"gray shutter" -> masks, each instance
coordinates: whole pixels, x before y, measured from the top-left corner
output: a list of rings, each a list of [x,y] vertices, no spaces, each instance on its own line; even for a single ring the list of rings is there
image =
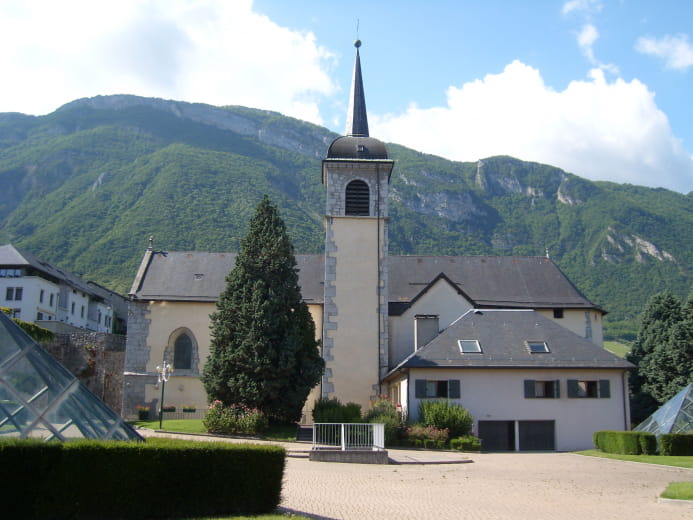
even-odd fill
[[[536,396],[535,393],[535,380],[524,380],[524,397],[527,398],[533,398]]]
[[[610,381],[608,380],[599,380],[599,398],[610,398]]]
[[[555,379],[554,393],[554,397],[556,398],[560,398],[560,381],[558,378],[556,381]]]
[[[448,397],[452,399],[456,399],[460,398],[460,380],[448,380]]]
[[[418,398],[425,398],[426,396],[426,391],[427,381],[418,379],[416,380],[415,381],[415,397]]]
[[[578,382],[577,380],[569,379],[567,382],[568,393],[568,397],[573,398],[579,397],[578,396]]]

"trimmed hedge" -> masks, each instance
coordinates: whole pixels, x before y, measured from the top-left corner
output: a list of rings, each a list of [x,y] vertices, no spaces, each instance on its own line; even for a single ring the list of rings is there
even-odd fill
[[[656,453],[657,443],[655,435],[651,433],[627,431],[598,431],[593,434],[593,442],[596,448],[608,453],[628,454],[637,455],[641,454],[652,455]]]
[[[285,459],[285,450],[277,446],[179,441],[159,439],[152,439],[145,443],[78,441],[63,443],[28,440],[10,440],[0,442],[0,467],[4,468],[6,477],[0,487],[0,500],[7,518],[105,518],[175,518],[243,514],[260,514],[274,511],[279,504]]]
[[[664,434],[660,436],[660,455],[681,456],[689,456],[693,455],[693,434]]]

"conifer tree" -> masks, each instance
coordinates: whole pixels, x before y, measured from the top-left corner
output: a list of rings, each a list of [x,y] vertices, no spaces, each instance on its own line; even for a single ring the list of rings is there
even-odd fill
[[[641,327],[628,359],[636,365],[636,369],[631,372],[630,382],[631,392],[631,414],[635,423],[643,420],[659,406],[675,395],[684,386],[693,380],[693,302],[689,301],[683,310],[679,300],[670,293],[664,292],[651,298],[641,320]]]
[[[218,399],[226,404],[240,404],[260,409],[273,420],[281,422],[295,421],[300,418],[301,410],[310,390],[319,382],[324,366],[315,337],[315,326],[307,306],[301,296],[293,247],[277,210],[265,195],[249,224],[249,232],[243,240],[234,268],[227,277],[225,289],[218,300],[216,312],[211,315],[212,338],[209,357],[203,370],[202,380],[210,401]]]

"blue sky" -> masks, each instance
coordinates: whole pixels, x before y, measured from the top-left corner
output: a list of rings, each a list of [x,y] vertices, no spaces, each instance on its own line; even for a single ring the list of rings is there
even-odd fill
[[[5,0],[0,3],[0,112],[47,113],[74,99],[102,94],[126,93],[218,105],[240,105],[274,110],[342,132],[354,58],[353,40],[359,36],[371,136],[455,160],[472,161],[498,153],[551,164],[590,179],[664,187],[686,193],[693,190],[693,120],[690,99],[693,88],[693,0],[647,0],[419,1],[245,0]]]

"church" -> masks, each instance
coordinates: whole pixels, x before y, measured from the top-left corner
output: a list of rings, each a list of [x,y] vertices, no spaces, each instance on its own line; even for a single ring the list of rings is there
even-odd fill
[[[296,256],[302,295],[315,322],[325,366],[324,378],[307,399],[302,422],[312,423],[311,406],[320,396],[358,403],[366,411],[372,398],[385,394],[396,402],[410,421],[416,420],[421,400],[443,398],[465,406],[474,417],[474,430],[487,450],[574,450],[591,448],[593,431],[630,429],[627,374],[633,365],[603,349],[602,320],[605,312],[587,299],[548,257],[462,256],[392,256],[388,254],[388,186],[395,169],[384,143],[369,134],[358,41],[345,135],[332,141],[322,162],[322,182],[326,191],[324,254]],[[207,399],[200,377],[210,347],[210,316],[236,258],[234,253],[159,251],[150,241],[130,291],[124,383],[123,414],[135,415],[135,405],[146,404],[157,410],[160,397],[156,368],[165,360],[175,368],[166,390],[166,405],[206,407]]]

